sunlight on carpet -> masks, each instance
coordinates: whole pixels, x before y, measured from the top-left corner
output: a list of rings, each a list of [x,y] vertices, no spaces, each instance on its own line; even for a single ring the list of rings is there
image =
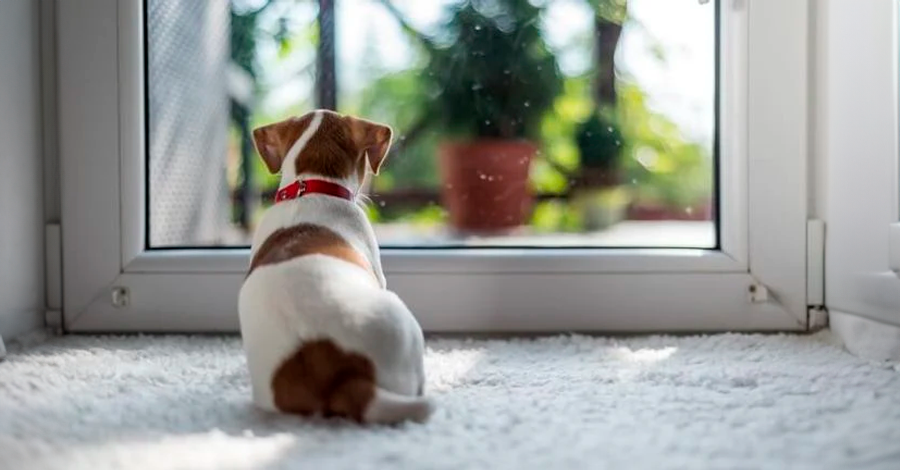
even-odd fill
[[[894,364],[868,362],[845,353],[827,331],[811,336],[733,334],[686,337],[595,338],[578,336],[504,340],[431,340],[427,352],[428,391],[439,406],[430,423],[368,429],[340,421],[308,420],[259,412],[249,403],[249,387],[238,337],[65,337],[13,354],[0,364],[0,469],[207,469],[372,468],[409,469],[700,468],[900,468],[900,369]]]

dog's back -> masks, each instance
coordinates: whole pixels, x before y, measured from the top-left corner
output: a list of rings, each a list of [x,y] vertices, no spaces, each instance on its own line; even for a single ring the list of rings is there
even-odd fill
[[[395,294],[386,290],[374,234],[363,211],[351,200],[321,195],[312,195],[269,208],[254,235],[250,270],[241,289],[239,299],[240,322],[255,403],[262,408],[306,415],[340,416],[364,422],[388,423],[406,420],[424,420],[431,412],[430,402],[423,397],[424,373],[422,363],[424,344],[421,328],[408,308]],[[280,165],[298,179],[302,168],[322,174],[337,168],[365,171],[366,166],[357,162],[335,163],[316,152],[313,164],[303,162],[303,146],[322,138],[340,141],[319,143],[322,148],[341,149],[333,158],[366,158],[364,143],[356,156],[349,148],[357,135],[363,138],[370,132],[342,124],[336,114],[319,112],[272,126],[283,126],[275,137],[255,134],[260,153],[273,152],[266,164],[290,154],[296,161]],[[346,186],[362,183],[362,175],[350,174],[341,176],[323,176]],[[330,129],[323,138],[314,133],[319,125]],[[288,147],[279,141],[297,141]]]
[[[425,418],[429,410],[427,401],[419,398],[424,377],[420,356],[423,346],[417,324],[410,323],[411,314],[395,295],[378,287],[366,272],[343,260],[327,255],[304,255],[289,261],[256,269],[241,288],[239,304],[243,340],[251,375],[254,401],[262,408],[306,415],[338,415],[361,421],[378,422]]]

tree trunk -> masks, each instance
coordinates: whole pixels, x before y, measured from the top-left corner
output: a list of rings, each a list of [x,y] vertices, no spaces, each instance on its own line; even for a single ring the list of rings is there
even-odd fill
[[[595,18],[595,46],[594,50],[596,67],[596,73],[594,83],[594,98],[599,108],[615,107],[617,98],[615,81],[616,77],[615,56],[623,25],[601,18],[598,14]]]
[[[333,110],[337,110],[336,81],[336,45],[335,41],[336,31],[335,19],[336,15],[334,0],[319,0],[318,24],[319,28],[319,41],[317,49],[316,86],[316,107]]]

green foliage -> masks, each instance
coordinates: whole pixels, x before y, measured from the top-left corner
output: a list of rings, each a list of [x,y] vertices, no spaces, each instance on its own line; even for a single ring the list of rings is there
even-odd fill
[[[568,204],[563,201],[545,201],[539,203],[535,206],[530,224],[535,231],[539,233],[553,233],[562,231],[571,232],[577,232],[582,231],[583,224],[582,215],[575,206]]]
[[[254,80],[259,76],[257,59],[258,43],[261,35],[265,33],[259,26],[259,19],[261,14],[274,4],[274,0],[269,0],[258,8],[253,10],[246,10],[235,7],[234,3],[230,1],[230,56],[232,61],[247,72]],[[287,17],[282,16],[278,18],[276,29],[270,35],[273,40],[283,48],[289,47],[291,33]]]
[[[589,3],[593,5],[599,17],[604,20],[611,22],[620,24],[624,23],[627,17],[627,0],[589,0]]]
[[[621,205],[625,200],[671,208],[688,207],[711,197],[713,172],[710,152],[708,148],[686,138],[677,125],[664,115],[653,110],[647,102],[645,92],[634,83],[620,81],[616,120],[596,121],[589,127],[599,127],[608,134],[618,134],[621,140],[617,165],[623,173],[623,187],[594,192],[591,197],[593,203],[613,208]],[[567,176],[590,164],[581,161],[577,143],[580,128],[584,131],[583,123],[596,118],[589,95],[590,80],[587,76],[566,78],[565,91],[557,100],[552,110],[546,114],[542,128],[544,158],[535,161],[532,171],[532,180],[538,191],[556,193],[564,192],[570,183]],[[582,216],[575,208],[575,201],[568,205],[554,200],[537,205],[530,223],[538,230],[581,231],[584,227]],[[616,122],[613,133],[603,123]],[[555,167],[547,164],[546,160],[557,162]]]
[[[406,138],[403,133],[415,126],[420,116],[420,110],[429,100],[421,83],[421,70],[416,67],[381,76],[364,89],[358,97],[351,98],[343,102],[342,107],[344,112],[360,115],[376,121],[390,123],[395,131],[395,145],[402,143]],[[422,133],[405,147],[402,153],[390,156],[381,175],[373,181],[375,191],[388,191],[399,188],[422,187],[436,187],[439,183],[437,171],[436,149],[441,136],[437,129],[431,130]]]
[[[563,193],[581,168],[614,165],[616,154],[626,188],[595,195],[597,204],[618,206],[623,198],[672,208],[694,205],[710,196],[713,180],[710,150],[688,139],[674,122],[651,108],[641,87],[621,79],[617,82],[618,100],[614,118],[595,113],[591,93],[590,76],[560,77],[555,59],[539,33],[540,8],[528,0],[459,0],[436,39],[419,44],[419,55],[405,70],[388,73],[374,67],[369,77],[374,77],[361,92],[341,95],[341,111],[392,124],[397,145],[424,115],[429,125],[397,155],[392,155],[381,175],[372,182],[377,193],[412,187],[439,188],[436,153],[439,143],[455,132],[467,137],[529,138],[541,144],[542,156],[534,161],[530,181],[537,192]],[[558,200],[538,203],[530,223],[539,231],[582,231],[585,222],[575,203]],[[233,38],[232,54],[238,64],[253,72],[252,58],[240,52],[249,46],[240,41],[273,40],[280,42],[282,59],[310,44],[315,44],[316,27],[295,31],[283,41],[266,32],[257,39],[252,35]],[[368,206],[371,220],[385,222],[402,220],[418,226],[446,222],[446,213],[438,205],[418,208]],[[625,0],[590,0],[600,18],[612,21],[625,14]],[[269,175],[260,158],[253,158],[257,188],[273,188],[279,178]],[[253,128],[284,117],[263,115],[258,109],[249,120]],[[311,102],[298,102],[289,110],[298,114],[310,109]]]
[[[416,225],[430,226],[447,222],[447,211],[442,207],[435,205],[429,205],[417,211],[406,214],[398,218],[399,221],[406,222]]]
[[[578,126],[575,137],[579,151],[580,159],[583,168],[591,168],[607,170],[612,170],[618,167],[621,152],[624,142],[624,138],[621,132],[618,120],[614,117],[612,112],[602,112],[596,111]]]
[[[677,125],[665,116],[654,111],[648,106],[644,92],[636,84],[621,82],[619,88],[619,109],[623,134],[626,144],[625,157],[622,162],[626,182],[630,181],[635,188],[635,197],[639,202],[671,207],[686,207],[706,199],[711,195],[713,180],[712,160],[708,148],[687,140]]]
[[[496,138],[537,138],[541,120],[561,90],[561,77],[555,58],[543,38],[539,26],[541,9],[527,0],[471,0],[452,7],[449,21],[443,27],[442,36],[449,38],[448,45],[432,46],[424,78],[435,99],[427,107],[429,117],[450,130],[469,137]]]
[[[258,27],[257,26],[258,12],[239,13],[232,6],[230,13],[230,50],[231,60],[240,67],[244,69],[248,74],[255,79],[257,75],[256,68],[256,59]]]
[[[578,149],[573,138],[578,124],[591,113],[592,107],[590,96],[589,80],[585,77],[565,78],[563,86],[563,93],[557,97],[553,106],[544,116],[541,126],[540,141],[543,149],[542,158],[536,159],[533,163],[531,174],[531,181],[537,191],[549,193],[563,193],[570,185],[569,175],[575,173],[579,166]]]
[[[376,207],[372,204],[368,204],[363,207],[363,211],[367,214],[368,220],[372,223],[378,223],[382,221],[381,215]]]

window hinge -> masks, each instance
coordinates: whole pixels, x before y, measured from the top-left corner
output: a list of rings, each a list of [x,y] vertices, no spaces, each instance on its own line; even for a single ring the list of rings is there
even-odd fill
[[[770,298],[770,294],[768,288],[764,285],[758,282],[755,282],[748,287],[748,299],[750,303],[758,304],[759,303],[765,303],[769,302]]]
[[[129,288],[120,286],[112,287],[111,296],[111,303],[114,307],[119,309],[128,307],[130,304],[130,292]]]
[[[807,226],[807,305],[810,307],[823,307],[825,304],[825,224],[823,220],[814,219],[808,221]]]

